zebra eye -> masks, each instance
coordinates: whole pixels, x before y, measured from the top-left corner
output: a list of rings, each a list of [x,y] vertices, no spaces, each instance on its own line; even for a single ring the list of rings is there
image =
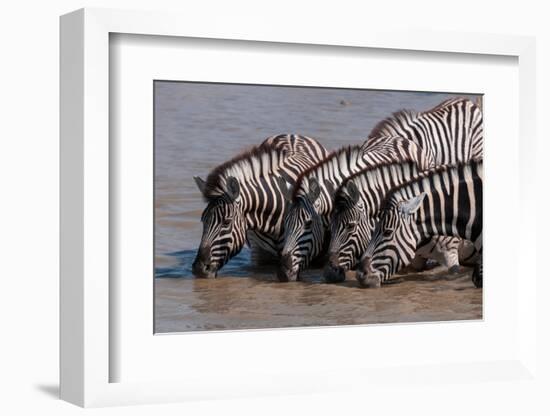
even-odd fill
[[[346,226],[347,229],[349,230],[353,230],[355,229],[357,224],[354,222],[349,222]]]
[[[310,219],[308,220],[306,220],[304,225],[306,228],[310,228],[312,224],[312,220]]]
[[[386,237],[391,237],[393,234],[394,230],[392,229],[387,229],[383,231],[383,236]]]
[[[230,226],[232,222],[231,219],[225,219],[222,224],[225,228],[226,227]]]

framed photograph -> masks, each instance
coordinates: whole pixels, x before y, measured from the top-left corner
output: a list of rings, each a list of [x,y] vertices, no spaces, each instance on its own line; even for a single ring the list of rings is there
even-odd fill
[[[368,285],[354,278],[373,227],[365,210],[377,211],[378,195],[409,180],[424,180],[424,172],[431,171],[445,156],[463,161],[481,159],[483,130],[481,95],[445,93],[154,80],[154,161],[155,333],[219,330],[255,329],[482,319],[482,291],[471,282],[472,269],[480,259],[472,243],[452,239],[430,240],[409,268],[401,268],[399,278],[387,275],[383,289],[367,295],[361,288]],[[446,142],[468,141],[464,155],[422,140],[437,137],[437,120],[451,128],[438,136]],[[418,147],[408,148],[416,137],[423,142],[429,163],[418,157]],[[348,188],[358,190],[362,197],[356,201],[349,197]],[[363,133],[385,129],[389,132],[372,134],[367,141]],[[318,185],[319,193],[312,196],[314,182]],[[417,133],[422,124],[429,135]],[[275,132],[300,131],[306,135]],[[410,126],[408,131],[402,128],[406,119]],[[234,194],[226,186],[235,183]],[[471,207],[456,206],[467,213]]]
[[[430,383],[536,380],[536,267],[532,257],[537,218],[526,212],[533,202],[535,89],[533,38],[501,35],[365,31],[359,35],[322,28],[278,30],[276,25],[247,26],[245,19],[238,34],[229,22],[207,27],[187,16],[154,13],[85,9],[61,17],[61,398],[84,407],[215,398],[369,389],[371,395],[398,377],[402,388],[428,388]],[[518,218],[517,227],[503,227],[511,216]],[[513,240],[514,255],[501,260]]]

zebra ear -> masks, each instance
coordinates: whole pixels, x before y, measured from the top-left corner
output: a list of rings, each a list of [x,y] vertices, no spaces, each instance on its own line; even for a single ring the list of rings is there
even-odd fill
[[[205,194],[206,182],[198,176],[193,176],[193,178],[199,190],[204,197]]]
[[[317,179],[313,177],[309,179],[309,189],[308,198],[312,203],[316,201],[320,194],[320,186],[317,180]]]
[[[419,208],[427,193],[423,192],[422,193],[408,200],[404,201],[400,204],[400,210],[403,214],[410,215],[416,212]]]
[[[285,179],[281,176],[277,178],[279,185],[281,191],[285,200],[290,201],[292,200],[292,195],[291,188]]]
[[[347,183],[346,189],[347,193],[352,204],[356,204],[359,200],[359,191],[355,183],[351,181]]]
[[[240,191],[240,185],[238,181],[235,177],[231,176],[230,176],[226,179],[227,187],[226,192],[227,194],[233,201],[236,200],[239,195]]]

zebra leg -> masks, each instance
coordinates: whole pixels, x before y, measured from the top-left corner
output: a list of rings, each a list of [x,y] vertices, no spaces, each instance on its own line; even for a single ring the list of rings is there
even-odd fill
[[[466,240],[462,240],[459,249],[459,263],[466,266],[475,267],[479,260],[479,251],[471,241]]]
[[[474,270],[472,276],[472,280],[476,288],[482,288],[483,286],[483,269],[482,254],[480,253],[477,264],[475,265]]]
[[[457,247],[446,250],[444,250],[442,254],[444,259],[443,263],[448,269],[450,273],[455,274],[459,273],[460,270],[458,248]]]
[[[427,243],[417,250],[416,254],[431,260],[435,260],[447,268],[452,273],[458,273],[460,269],[459,260],[459,251],[460,239],[455,237],[446,237],[441,236],[437,237],[434,237]]]

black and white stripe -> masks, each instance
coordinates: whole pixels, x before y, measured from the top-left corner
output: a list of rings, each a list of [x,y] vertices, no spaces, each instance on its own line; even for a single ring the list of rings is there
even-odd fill
[[[338,189],[334,198],[334,210],[330,223],[330,236],[328,264],[324,271],[324,280],[332,283],[343,281],[345,277],[345,272],[354,268],[361,255],[365,252],[383,201],[387,192],[394,187],[421,176],[423,171],[417,168],[416,164],[398,162],[393,164],[380,165],[364,169],[347,178]],[[447,267],[453,272],[458,272],[459,259],[466,263],[473,253],[459,238],[438,236],[426,242],[419,247],[416,253],[417,257],[436,260]],[[413,264],[419,268],[420,259],[416,258]]]
[[[436,166],[482,159],[483,155],[483,120],[480,108],[468,99],[460,98],[452,98],[425,112],[400,111],[379,123],[372,131],[369,141],[385,135],[399,135],[417,144],[431,157]],[[355,236],[341,228],[346,224],[337,222],[332,229],[339,230],[330,245],[329,264],[324,277],[329,281],[341,279],[345,271],[354,267],[359,258],[363,255],[369,240],[361,236]],[[437,237],[431,242],[431,247],[425,246],[417,254],[439,260],[452,271],[458,270],[459,259],[466,256],[467,250],[462,250],[463,242],[454,237]],[[357,207],[349,207],[351,211]],[[363,192],[369,188],[362,188]]]
[[[299,279],[299,272],[313,260],[325,251],[327,239],[326,235],[329,230],[329,222],[333,207],[333,199],[336,188],[348,177],[366,167],[397,160],[404,161],[413,161],[425,169],[433,165],[433,160],[418,146],[412,141],[398,137],[379,137],[359,146],[348,146],[335,151],[316,165],[301,174],[293,190],[292,202],[284,219],[284,244],[282,252],[281,268],[278,272],[278,278],[282,281],[295,280]]]
[[[369,137],[374,139],[381,136],[399,136],[413,141],[430,153],[434,160],[436,165],[445,165],[460,162],[466,162],[483,158],[483,119],[481,109],[473,102],[465,98],[452,98],[425,112],[416,112],[404,110],[395,113],[390,117],[382,121],[374,128]]]
[[[482,247],[482,205],[483,161],[475,161],[465,164],[439,168],[390,191],[383,204],[380,218],[376,225],[356,277],[362,286],[377,287],[411,261],[419,244],[437,235],[454,236],[474,242],[476,248],[481,254]],[[482,269],[481,256],[472,278],[476,287],[482,287]]]
[[[206,181],[195,177],[197,185],[208,204],[202,214],[203,232],[198,252],[193,265],[193,273],[200,277],[215,277],[219,269],[231,258],[240,252],[248,237],[262,249],[276,255],[280,251],[283,217],[288,203],[284,195],[287,187],[283,188],[281,178],[294,185],[299,174],[327,156],[327,150],[313,138],[297,135],[278,135],[266,139],[263,143],[217,167],[210,173]]]
[[[422,171],[414,162],[396,162],[389,164],[384,164],[366,168],[349,177],[341,185],[334,196],[334,209],[331,217],[330,226],[329,260],[324,272],[324,279],[328,282],[339,282],[345,280],[345,271],[354,268],[359,253],[364,253],[371,236],[382,203],[388,191],[394,187],[419,177]]]

